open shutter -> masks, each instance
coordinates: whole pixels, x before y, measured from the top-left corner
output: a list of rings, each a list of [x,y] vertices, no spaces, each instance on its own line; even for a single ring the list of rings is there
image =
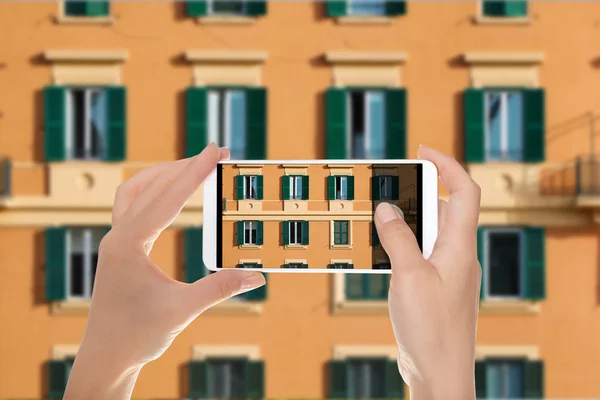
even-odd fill
[[[327,15],[331,17],[339,17],[347,15],[347,0],[326,0]]]
[[[53,360],[48,362],[48,399],[63,399],[64,393],[68,379],[68,365],[66,361],[62,360]]]
[[[540,300],[546,298],[545,281],[545,229],[540,227],[529,227],[525,229],[525,238],[524,242],[525,246],[525,298],[532,300]]]
[[[347,369],[345,361],[339,361],[335,360],[329,362],[329,398],[334,399],[343,399],[347,397]]]
[[[404,399],[405,384],[399,372],[398,366],[396,360],[386,360],[386,398],[392,399]]]
[[[523,17],[527,16],[527,0],[510,0],[504,2],[504,15],[508,17]]]
[[[107,101],[107,114],[108,130],[106,148],[106,159],[109,161],[123,161],[126,157],[126,88],[121,86],[106,87]]]
[[[66,286],[67,246],[66,248],[67,228],[48,228],[45,232],[45,240],[46,264],[45,268],[46,288],[46,299],[49,301],[65,300],[67,293]]]
[[[247,15],[252,16],[261,16],[266,15],[267,11],[267,1],[265,0],[254,0],[246,3],[246,11]]]
[[[542,361],[534,360],[528,360],[525,364],[525,398],[530,399],[544,399],[544,370]]]
[[[326,92],[326,159],[348,159],[347,130],[346,90],[338,88],[329,88]],[[331,2],[328,1],[328,9]],[[340,3],[345,5],[345,1]]]
[[[289,200],[290,198],[290,180],[291,180],[290,176],[286,175],[282,176],[282,199],[285,200]]]
[[[350,200],[354,200],[354,176],[348,176],[347,179],[347,199]]]
[[[208,9],[207,4],[207,0],[187,0],[186,5],[186,11],[188,16],[193,17],[198,17],[207,15]]]
[[[307,221],[302,221],[301,230],[302,237],[301,238],[301,243],[304,245],[308,245],[309,243],[309,222]]]
[[[485,157],[485,122],[484,99],[484,91],[480,89],[467,89],[464,93],[464,139],[465,151],[464,158],[466,162],[475,163],[480,163],[484,161]]]
[[[475,362],[475,379],[476,399],[483,399],[487,398],[487,389],[486,385],[487,381],[486,372],[486,365],[485,361],[481,360]]]
[[[402,0],[386,0],[385,5],[385,14],[388,16],[406,15],[406,1]]]
[[[186,157],[192,157],[200,153],[207,145],[207,127],[208,101],[207,103],[208,93],[206,88],[191,87],[186,90]],[[188,3],[188,6],[193,3]]]
[[[200,279],[206,275],[207,270],[203,261],[203,227],[192,227],[185,229],[184,234],[185,267],[185,281],[188,283],[192,283]]]
[[[195,399],[202,399],[207,398],[207,365],[205,362],[197,361],[191,361],[188,365],[188,398]]]
[[[256,176],[257,188],[257,200],[262,200],[263,198],[263,192],[264,180],[264,176],[262,175],[258,175]]]
[[[264,361],[254,361],[249,360],[246,362],[245,381],[245,399],[260,399],[264,398]]]
[[[307,175],[301,177],[302,195],[302,200],[308,200],[309,198],[309,176]]]
[[[391,177],[392,191],[392,199],[395,200],[399,200],[399,177],[397,176],[393,176]]]
[[[236,200],[239,200],[244,199],[244,175],[238,175],[236,176],[235,177],[235,186]]]
[[[485,268],[485,227],[477,227],[477,252],[478,260],[480,264],[482,272],[480,292],[480,299],[484,298],[485,289],[484,291],[485,285],[485,278],[484,274]]]
[[[107,0],[88,0],[86,3],[86,8],[87,8],[86,12],[87,16],[97,17],[100,16],[109,16],[110,2]]]
[[[263,274],[265,278],[265,285],[262,286],[244,293],[241,296],[247,301],[262,301],[266,300],[268,292],[267,293],[268,277],[269,274]],[[261,268],[263,264],[259,264],[256,268]]]
[[[406,89],[388,89],[385,91],[386,123],[386,159],[406,159],[406,137],[407,115],[407,103],[406,98],[407,96]]]
[[[373,176],[371,177],[372,191],[372,201],[376,201],[380,200],[380,188],[379,184],[380,178],[379,176]]]
[[[256,244],[258,245],[262,245],[263,243],[263,234],[264,222],[262,221],[256,221],[256,234]]]
[[[328,200],[335,200],[336,196],[335,191],[335,176],[328,176],[327,179],[327,186]]]
[[[58,86],[49,86],[44,89],[44,141],[45,161],[61,161],[65,159],[66,155],[66,127],[65,123],[66,109],[66,88]]]
[[[266,159],[266,145],[267,123],[267,92],[265,88],[250,88],[246,90],[246,101],[247,141],[246,158],[252,160]]]
[[[243,245],[244,243],[244,221],[237,221],[236,224],[236,231],[237,241],[237,245]]]
[[[524,95],[524,161],[529,162],[543,162],[545,159],[545,91],[542,89],[525,89],[523,93]]]
[[[289,234],[290,226],[289,221],[283,221],[281,222],[282,226],[282,244],[285,245],[289,245]]]

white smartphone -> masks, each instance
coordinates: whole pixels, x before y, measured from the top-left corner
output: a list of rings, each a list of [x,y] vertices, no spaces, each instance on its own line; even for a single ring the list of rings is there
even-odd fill
[[[390,261],[380,244],[373,218],[374,210],[380,202],[388,202],[399,207],[425,257],[431,254],[438,233],[438,174],[434,163],[420,160],[329,160],[307,161],[272,160],[250,161],[221,161],[204,183],[203,260],[208,270],[215,271],[225,268],[244,268],[266,272],[307,272],[390,273]]]

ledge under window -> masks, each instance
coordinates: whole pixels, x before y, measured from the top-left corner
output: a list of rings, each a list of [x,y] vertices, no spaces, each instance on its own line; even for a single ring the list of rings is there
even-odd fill
[[[541,307],[539,302],[535,302],[524,300],[485,300],[485,299],[480,302],[480,314],[536,314],[540,312]]]
[[[480,15],[474,18],[475,23],[479,24],[494,25],[527,25],[531,23],[531,17],[491,17]]]
[[[115,18],[111,16],[94,17],[90,17],[68,16],[63,15],[55,17],[55,23],[59,24],[78,25],[111,25],[115,23]]]
[[[90,300],[66,300],[62,301],[54,302],[51,305],[51,313],[54,314],[79,315],[87,315],[89,311],[90,305]]]
[[[346,298],[345,275],[344,273],[337,273],[332,276],[333,295],[332,298],[332,313],[336,314],[357,315],[388,315],[389,313],[387,300],[350,300]]]
[[[256,23],[256,18],[242,15],[238,16],[226,16],[214,15],[205,16],[199,17],[195,20],[200,24],[213,25],[250,25]]]
[[[393,18],[382,16],[345,16],[336,18],[336,23],[342,25],[387,25],[392,24]]]

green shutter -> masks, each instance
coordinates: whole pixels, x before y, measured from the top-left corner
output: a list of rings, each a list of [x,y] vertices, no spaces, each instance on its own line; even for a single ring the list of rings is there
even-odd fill
[[[261,16],[266,15],[267,11],[267,1],[265,0],[254,0],[246,3],[246,7],[247,7],[246,11],[247,15],[252,16]]]
[[[256,226],[257,224],[256,231],[257,231],[256,236],[256,244],[258,245],[262,245],[263,243],[263,231],[264,225],[263,221],[256,221]]]
[[[260,399],[264,398],[264,361],[252,361],[248,360],[246,363],[245,384],[245,399]]]
[[[305,175],[301,177],[302,196],[302,200],[308,200],[309,198],[309,176],[307,175]]]
[[[483,0],[483,15],[491,17],[500,17],[505,15],[505,6],[506,0]],[[511,1],[513,0],[508,0]]]
[[[191,361],[188,365],[188,397],[194,399],[207,398],[207,365],[205,362],[197,361]]]
[[[386,360],[387,367],[386,384],[386,398],[404,399],[405,384],[399,372],[397,361]]]
[[[185,229],[184,234],[185,269],[185,281],[188,283],[192,283],[200,279],[206,275],[207,271],[203,259],[203,227],[192,227]]]
[[[406,138],[407,116],[407,93],[406,89],[388,89],[385,91],[386,123],[386,159],[406,159]]]
[[[208,139],[207,125],[208,111],[208,92],[206,88],[191,87],[186,90],[186,157],[192,157],[200,153],[206,147]],[[198,4],[195,2],[193,3],[188,3],[188,10],[191,4]]]
[[[402,0],[386,0],[385,5],[385,15],[390,16],[405,15],[406,13],[406,1]]]
[[[373,176],[371,177],[372,191],[372,201],[376,201],[380,200],[380,190],[379,181],[380,177],[378,176]]]
[[[282,221],[282,245],[289,245],[289,234],[290,226],[289,221]]]
[[[545,232],[544,228],[538,227],[530,227],[525,229],[525,282],[525,298],[532,300],[540,300],[546,298],[545,281]]]
[[[525,89],[524,92],[524,161],[531,162],[543,162],[545,159],[545,91],[542,89]]]
[[[126,138],[127,132],[126,125],[127,115],[126,88],[121,86],[106,87],[107,101],[107,113],[108,131],[106,148],[107,150],[106,159],[109,161],[123,161],[126,157]]]
[[[105,16],[109,15],[109,0],[88,0],[86,3],[86,16],[92,16],[96,17],[101,16]]]
[[[343,399],[347,397],[347,379],[348,381],[347,372],[347,367],[345,361],[329,361],[329,399]]]
[[[485,277],[484,275],[485,267],[484,269],[485,263],[485,227],[477,227],[477,252],[478,260],[480,264],[482,272],[480,292],[480,299],[484,298]]]
[[[487,389],[486,385],[487,381],[486,372],[486,365],[485,361],[481,360],[475,362],[475,381],[476,399],[483,399],[487,398]]]
[[[244,199],[244,175],[238,175],[236,176],[235,177],[235,186],[236,200],[240,200]]]
[[[335,186],[335,176],[328,176],[327,179],[327,186],[328,200],[334,200],[336,199]]]
[[[266,159],[267,111],[267,92],[265,88],[250,88],[246,90],[246,100],[247,142],[246,158],[252,160]]]
[[[399,200],[399,177],[397,176],[393,176],[391,177],[392,187],[392,199],[395,200]]]
[[[262,200],[263,198],[263,192],[264,180],[264,176],[262,175],[258,175],[256,176],[257,192],[257,200]]]
[[[198,17],[207,15],[208,9],[206,0],[187,0],[186,7],[187,15],[191,17]]]
[[[544,373],[543,362],[537,360],[533,361],[528,359],[525,364],[525,398],[530,399],[544,399]]]
[[[66,111],[66,88],[57,86],[49,86],[44,89],[44,148],[46,161],[61,161],[65,159],[66,155],[66,127],[65,123]]]
[[[237,245],[243,245],[244,243],[244,221],[237,221],[236,226],[237,230],[236,234],[237,236]]]
[[[466,162],[475,163],[480,163],[484,161],[485,157],[485,130],[484,91],[479,89],[467,89],[464,93],[464,139],[465,151],[464,158]]]
[[[329,88],[326,92],[326,159],[348,159],[347,138],[347,129],[346,90],[338,88]],[[328,1],[328,8],[331,7],[331,2]]]
[[[81,1],[65,0],[65,16],[85,16],[87,12],[87,1]]]
[[[263,274],[265,278],[265,285],[262,286],[244,293],[241,296],[247,301],[262,301],[266,300],[268,292],[267,293],[268,278],[268,274]],[[257,267],[259,268],[263,266],[260,263]]]
[[[527,16],[528,5],[527,4],[527,0],[511,0],[505,2],[504,7],[504,15],[508,17],[523,17]]]
[[[66,361],[62,360],[53,360],[48,362],[48,395],[49,399],[62,399],[65,391],[68,379],[68,365]]]
[[[347,199],[350,200],[354,200],[354,176],[347,176]]]
[[[67,247],[66,243],[67,237],[67,228],[49,228],[45,231],[46,271],[45,269],[46,287],[46,299],[50,301],[65,300],[67,295],[66,280],[67,256]]]
[[[285,200],[289,200],[290,198],[290,180],[291,180],[290,176],[286,175],[282,176],[282,199]]]
[[[301,243],[304,245],[308,245],[309,243],[309,222],[307,221],[302,221],[301,230],[302,237],[301,238]]]
[[[327,15],[330,17],[339,17],[347,15],[347,0],[326,0]]]

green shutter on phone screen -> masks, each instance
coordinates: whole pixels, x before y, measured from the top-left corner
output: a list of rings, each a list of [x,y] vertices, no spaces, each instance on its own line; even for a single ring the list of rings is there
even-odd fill
[[[66,299],[67,293],[66,273],[67,267],[67,229],[62,227],[48,228],[45,232],[45,256],[46,260],[45,271],[46,299],[49,301],[57,301]]]
[[[309,176],[307,175],[305,175],[300,177],[301,181],[302,193],[302,200],[308,200],[309,198]]]
[[[207,270],[203,261],[203,227],[191,227],[184,230],[184,240],[185,262],[185,281],[188,283],[192,283],[200,279],[206,275]]]
[[[339,17],[347,15],[347,0],[325,0],[326,2],[327,15],[330,17]]]
[[[478,227],[477,232],[477,252],[478,260],[480,264],[482,272],[481,280],[480,295],[480,299],[484,298],[485,289],[485,277],[484,273],[485,269],[485,236],[486,236],[484,227]]]
[[[387,89],[385,92],[385,107],[386,129],[386,159],[406,159],[406,140],[407,118],[407,93],[406,89]]]
[[[207,134],[208,92],[206,88],[196,87],[191,87],[186,90],[186,157],[192,157],[200,153],[207,145]]]
[[[392,191],[392,200],[399,200],[399,177],[397,176],[391,176],[390,179],[391,179]]]
[[[259,361],[249,360],[246,362],[245,381],[245,399],[260,399],[264,398],[264,361]]]
[[[259,245],[263,245],[263,240],[264,235],[263,234],[264,222],[262,221],[255,221],[256,225],[256,244]]]
[[[265,0],[254,0],[246,3],[246,14],[250,16],[262,16],[267,14],[267,1]]]
[[[207,397],[207,388],[208,382],[207,363],[200,361],[192,361],[188,363],[188,397],[194,399],[199,399]]]
[[[484,0],[482,5],[483,9],[482,11],[484,16],[493,17],[501,17],[505,15],[505,5],[507,0]],[[509,2],[513,0],[508,0]]]
[[[347,112],[346,108],[347,90],[338,88],[329,88],[326,92],[326,156],[327,159],[348,159],[347,132]]]
[[[52,360],[47,363],[48,371],[48,399],[62,399],[65,391],[68,379],[68,373],[69,366],[65,360]]]
[[[235,186],[236,200],[240,200],[244,199],[244,179],[245,181],[244,175],[238,175],[236,176],[235,177]]]
[[[290,225],[289,221],[282,221],[281,225],[282,229],[282,244],[285,245],[289,245],[289,237]]]
[[[486,364],[484,360],[480,360],[475,362],[475,379],[476,399],[483,399],[487,398],[487,383],[486,368]]]
[[[530,399],[544,399],[544,369],[543,362],[538,360],[527,360],[525,363],[525,398]]]
[[[545,159],[545,91],[542,89],[527,89],[523,90],[524,100],[524,161],[529,162],[543,162]]]
[[[237,221],[236,224],[236,231],[237,241],[237,245],[243,245],[244,243],[244,221]]]
[[[263,198],[263,192],[264,180],[264,176],[262,175],[258,175],[256,176],[257,196],[257,200],[262,200]]]
[[[465,152],[464,157],[466,162],[473,163],[480,163],[484,161],[485,157],[485,121],[484,98],[485,94],[483,90],[479,89],[467,89],[464,93],[464,138]]]
[[[524,229],[525,238],[524,242],[525,246],[525,298],[532,300],[540,300],[546,298],[545,269],[545,229],[541,227],[529,227]]]
[[[386,398],[393,399],[404,399],[405,384],[399,372],[397,360],[386,360]],[[373,277],[376,275],[372,275],[368,277]]]
[[[282,176],[282,199],[285,200],[289,200],[290,198],[290,183],[291,177],[287,175],[283,175],[285,176]]]
[[[380,200],[380,177],[378,176],[372,176],[371,178],[372,192],[372,201],[376,201]]]
[[[385,3],[385,15],[390,16],[405,15],[406,13],[406,1],[404,0],[386,0]]]
[[[105,16],[109,15],[110,4],[109,0],[88,0],[86,3],[86,15],[89,16],[96,17],[101,16]]]
[[[350,200],[354,200],[354,176],[347,176],[347,199]]]
[[[343,399],[347,397],[348,384],[347,367],[346,363],[343,361],[334,360],[329,362],[329,399]]]
[[[267,90],[264,88],[248,88],[246,91],[246,116],[247,128],[246,133],[247,137],[246,144],[246,158],[252,160],[257,160],[266,159],[267,111]]]
[[[307,221],[302,221],[301,226],[301,241],[302,245],[308,245],[309,243],[309,222]]]
[[[328,200],[334,200],[336,199],[335,180],[336,176],[328,176],[327,179],[327,186]]]
[[[507,17],[523,17],[527,16],[528,5],[527,4],[527,0],[507,0],[504,5],[504,15]]]
[[[107,103],[107,113],[108,131],[106,149],[106,160],[111,161],[123,161],[126,157],[126,137],[127,133],[126,124],[127,116],[126,111],[127,107],[126,96],[126,88],[121,86],[106,87]]]
[[[204,16],[208,14],[208,0],[186,0],[186,11],[188,16],[193,17],[197,17]]]
[[[66,157],[66,127],[65,123],[66,109],[66,88],[58,86],[49,86],[44,89],[44,143],[45,161],[63,161]]]

